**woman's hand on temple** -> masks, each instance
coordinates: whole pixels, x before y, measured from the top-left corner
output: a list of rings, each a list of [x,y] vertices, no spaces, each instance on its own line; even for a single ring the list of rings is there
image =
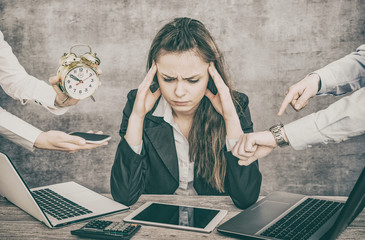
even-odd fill
[[[144,116],[150,111],[161,94],[160,88],[153,92],[150,89],[151,84],[157,71],[157,67],[155,63],[154,62],[152,66],[150,69],[141,84],[139,85],[138,90],[133,108],[132,116],[133,115],[139,117],[140,119],[144,119]]]
[[[208,70],[214,82],[217,89],[217,94],[215,95],[207,88],[205,95],[211,102],[213,106],[219,114],[221,114],[225,121],[226,125],[227,136],[231,139],[238,139],[241,134],[243,133],[239,119],[228,87],[224,82],[222,78],[215,67],[213,63],[210,63]]]
[[[209,73],[213,80],[217,89],[217,94],[215,95],[208,89],[207,89],[205,94],[209,99],[216,110],[219,113],[224,117],[222,118],[228,119],[232,117],[232,115],[236,114],[236,110],[233,103],[229,89],[223,80],[212,62],[210,65],[208,69]]]
[[[153,93],[150,89],[151,84],[157,71],[157,67],[155,63],[153,63],[150,69],[141,84],[139,85],[137,93],[132,112],[129,118],[128,125],[125,136],[124,137],[130,146],[136,146],[140,145],[142,140],[143,124],[145,115],[152,109],[155,103],[161,94],[160,88]]]

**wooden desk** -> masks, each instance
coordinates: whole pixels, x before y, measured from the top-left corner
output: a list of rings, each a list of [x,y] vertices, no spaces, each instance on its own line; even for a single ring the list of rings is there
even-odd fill
[[[50,229],[43,224],[1,197],[0,198],[0,239],[53,239],[81,239],[70,234],[70,231],[81,227],[87,222],[72,224],[65,227],[54,229]],[[231,218],[242,210],[236,208],[228,196],[188,196],[166,195],[142,195],[138,202],[132,206],[129,211],[113,215],[99,218],[104,220],[121,221],[127,215],[147,201],[154,201],[177,204],[176,203],[201,207],[216,208],[229,210],[223,222]],[[141,239],[154,239],[158,240],[169,239],[181,239],[185,240],[192,239],[233,239],[219,233],[215,230],[209,234],[187,231],[158,227],[147,226],[143,225],[141,229],[136,234],[132,239],[134,240]],[[365,239],[365,210],[355,220],[341,235],[338,239],[356,240]],[[347,198],[341,197],[326,197],[326,199],[339,200],[344,200]],[[106,194],[107,197],[111,197],[110,194]]]

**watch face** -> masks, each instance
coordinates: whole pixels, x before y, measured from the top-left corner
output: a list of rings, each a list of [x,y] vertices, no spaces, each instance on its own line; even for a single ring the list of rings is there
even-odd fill
[[[72,98],[79,99],[83,99],[88,97],[92,95],[98,87],[99,79],[95,71],[90,68],[86,66],[77,66],[69,71],[65,78],[64,83],[64,87],[68,93]]]

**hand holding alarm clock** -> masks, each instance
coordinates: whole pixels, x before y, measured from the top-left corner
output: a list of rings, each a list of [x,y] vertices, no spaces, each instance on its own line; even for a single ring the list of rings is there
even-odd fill
[[[90,97],[94,101],[93,95],[100,84],[99,73],[97,68],[100,64],[100,59],[96,55],[96,53],[92,53],[91,47],[87,45],[81,44],[71,46],[69,53],[65,53],[60,60],[60,65],[57,71],[57,76],[61,78],[61,82],[59,83],[59,87],[67,96],[63,102],[64,103],[70,98],[81,100]],[[89,51],[81,55],[76,54],[71,50],[75,47],[80,47],[84,46],[89,48]]]

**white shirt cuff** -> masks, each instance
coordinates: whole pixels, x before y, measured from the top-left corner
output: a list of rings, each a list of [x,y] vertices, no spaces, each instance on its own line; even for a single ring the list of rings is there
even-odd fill
[[[311,144],[321,143],[325,141],[324,140],[319,131],[314,119],[316,114],[312,113],[312,114],[306,116],[283,126],[290,144],[295,150],[303,150],[311,146]]]
[[[321,88],[318,92],[318,94],[325,94],[333,89],[336,84],[336,80],[332,72],[330,71],[325,67],[313,72],[314,74],[318,74],[321,80]]]
[[[35,150],[34,149],[34,145],[35,141],[39,135],[42,131],[28,123],[6,111],[0,107],[0,134],[6,138],[23,147],[31,151]]]
[[[238,141],[238,139],[229,139],[227,136],[226,138],[226,147],[228,152],[231,151]]]
[[[43,82],[41,82],[41,83],[37,85],[37,95],[35,96],[29,96],[29,99],[23,99],[22,104],[25,104],[31,100],[40,105],[44,107],[48,110],[54,114],[59,115],[61,115],[68,111],[69,107],[64,107],[60,108],[55,106],[54,104],[56,97],[56,93],[53,88],[53,87]]]
[[[133,151],[137,154],[141,154],[142,148],[143,140],[142,140],[140,145],[135,146],[129,145]],[[128,141],[127,143],[129,144]]]

